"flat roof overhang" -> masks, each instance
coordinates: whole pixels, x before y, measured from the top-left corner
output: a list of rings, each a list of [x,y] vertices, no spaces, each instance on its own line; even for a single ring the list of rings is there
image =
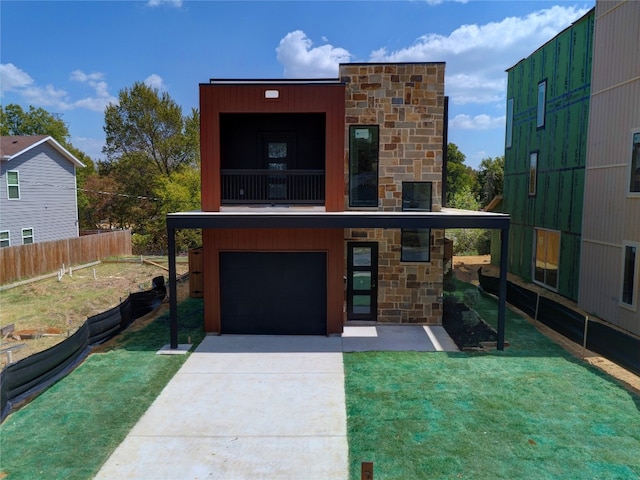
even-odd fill
[[[176,229],[205,228],[433,228],[440,229],[463,228],[498,229],[509,228],[510,218],[508,214],[472,211],[444,208],[440,212],[396,211],[391,212],[377,211],[357,211],[329,212],[314,210],[304,211],[300,208],[292,208],[288,210],[281,208],[256,208],[240,211],[204,212],[200,211],[171,213],[167,215],[167,227]]]
[[[492,229],[501,230],[501,247],[498,310],[498,333],[497,350],[504,350],[507,277],[506,261],[508,253],[508,233],[511,217],[507,214],[442,208],[439,212],[381,211],[351,211],[335,212],[298,208],[271,208],[260,207],[233,211],[207,212],[198,211],[169,213],[166,218],[168,234],[170,322],[170,349],[178,349],[178,339],[175,235],[176,229],[254,228],[422,228],[445,229],[459,228]]]

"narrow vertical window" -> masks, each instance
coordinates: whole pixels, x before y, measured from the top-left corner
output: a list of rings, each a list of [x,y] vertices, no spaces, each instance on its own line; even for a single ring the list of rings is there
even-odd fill
[[[506,121],[506,135],[505,144],[506,148],[511,148],[512,144],[513,130],[514,98],[509,98],[507,102]]]
[[[18,171],[6,171],[7,191],[7,195],[8,199],[20,199],[19,176]]]
[[[10,232],[8,231],[0,231],[0,248],[10,246]]]
[[[623,271],[622,290],[621,303],[624,305],[635,309],[637,300],[636,296],[638,268],[638,244],[625,244],[623,254]]]
[[[535,196],[537,192],[537,172],[538,152],[531,152],[530,155],[529,183],[529,196]]]
[[[552,289],[557,291],[559,274],[560,240],[560,232],[542,229],[535,229],[534,271],[534,281]]]
[[[630,173],[630,192],[635,193],[640,193],[640,132],[634,132],[632,139],[631,166]]]
[[[33,228],[29,228],[27,229],[22,229],[22,243],[25,245],[34,243],[34,233]]]
[[[351,126],[349,138],[349,187],[350,191],[349,200],[349,206],[377,207],[378,203],[378,155],[379,149],[378,126]]]
[[[538,94],[537,115],[537,119],[536,124],[537,128],[543,128],[545,125],[546,103],[546,80],[542,80],[538,85]]]

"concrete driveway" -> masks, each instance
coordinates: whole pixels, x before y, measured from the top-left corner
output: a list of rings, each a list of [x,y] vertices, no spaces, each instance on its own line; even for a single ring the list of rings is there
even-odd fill
[[[348,452],[342,351],[387,350],[452,350],[456,347],[441,327],[399,326],[377,326],[373,327],[346,327],[343,337],[301,336],[207,336],[100,470],[96,479],[289,479],[346,480],[348,476]]]

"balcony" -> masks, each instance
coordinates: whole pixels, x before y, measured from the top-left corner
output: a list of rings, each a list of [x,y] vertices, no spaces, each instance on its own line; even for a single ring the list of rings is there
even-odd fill
[[[278,204],[295,205],[325,205],[325,170],[319,170],[229,169],[222,169],[221,174],[221,205],[230,205],[264,204],[273,205]]]

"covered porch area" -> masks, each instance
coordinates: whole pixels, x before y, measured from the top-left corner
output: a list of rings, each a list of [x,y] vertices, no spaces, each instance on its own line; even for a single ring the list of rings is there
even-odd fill
[[[498,319],[498,336],[497,349],[504,350],[507,271],[506,262],[508,250],[508,240],[510,217],[505,214],[469,211],[444,208],[436,212],[416,212],[402,211],[396,212],[362,211],[329,212],[318,210],[308,210],[292,208],[282,209],[267,209],[262,208],[238,211],[206,212],[201,211],[172,213],[167,215],[169,266],[170,322],[170,349],[178,349],[177,287],[175,281],[176,263],[175,234],[178,229],[323,229],[366,228],[405,229],[441,229],[464,228],[493,229],[500,231],[501,243],[500,281]]]

